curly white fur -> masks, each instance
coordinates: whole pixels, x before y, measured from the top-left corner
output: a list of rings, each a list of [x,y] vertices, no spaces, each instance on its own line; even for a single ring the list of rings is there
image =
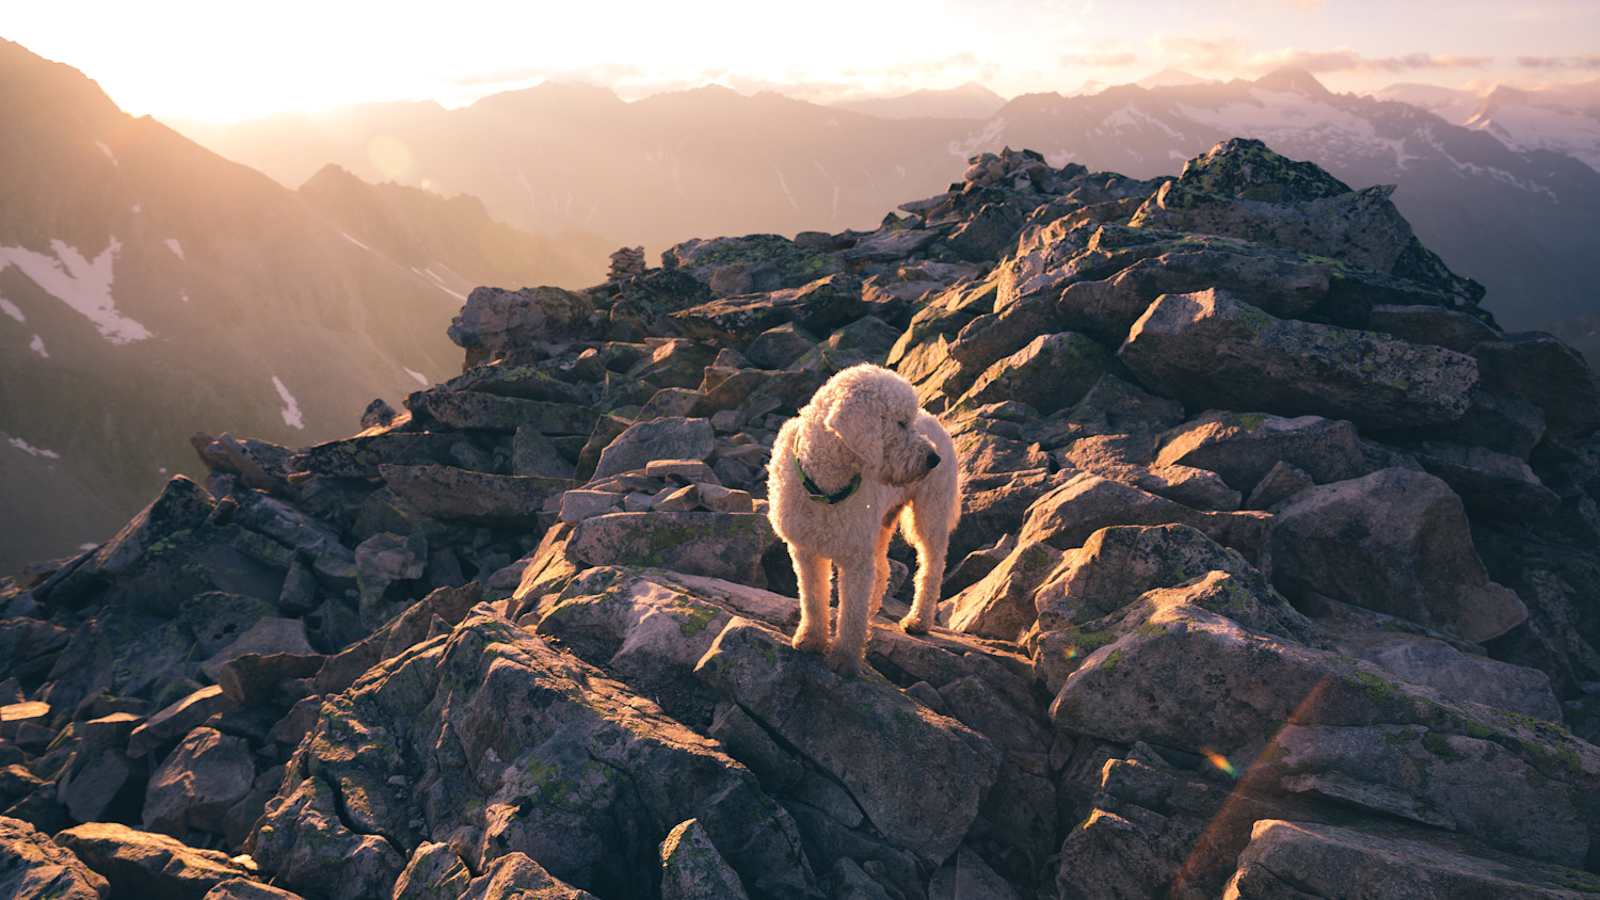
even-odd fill
[[[871,620],[880,608],[889,577],[887,550],[897,524],[919,555],[913,607],[900,624],[910,633],[926,632],[934,623],[950,534],[960,518],[960,482],[953,440],[935,417],[920,409],[913,387],[900,375],[876,365],[858,365],[835,374],[778,433],[769,465],[769,517],[776,532],[788,544],[799,584],[801,619],[792,643],[797,649],[825,653],[829,667],[843,673],[856,672],[863,663]],[[862,480],[853,495],[833,505],[811,498],[795,461],[828,494],[841,490],[858,474]],[[840,572],[839,609],[830,642],[829,605],[834,567]]]

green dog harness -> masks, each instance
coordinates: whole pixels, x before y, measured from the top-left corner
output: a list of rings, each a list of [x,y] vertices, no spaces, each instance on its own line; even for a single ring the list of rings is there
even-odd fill
[[[861,479],[860,473],[854,474],[848,484],[839,490],[830,494],[826,492],[805,472],[797,455],[793,458],[795,470],[802,479],[802,485],[811,500],[831,505],[840,503],[852,495],[858,489]]]

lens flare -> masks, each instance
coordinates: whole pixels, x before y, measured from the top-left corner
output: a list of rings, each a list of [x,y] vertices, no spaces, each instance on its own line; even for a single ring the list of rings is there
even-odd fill
[[[412,173],[414,159],[410,148],[398,139],[385,135],[378,135],[370,141],[367,150],[370,163],[380,172],[383,179],[391,181],[404,182]]]
[[[1209,748],[1201,748],[1201,753],[1211,765],[1231,778],[1237,778],[1238,774],[1236,768],[1226,756]]]

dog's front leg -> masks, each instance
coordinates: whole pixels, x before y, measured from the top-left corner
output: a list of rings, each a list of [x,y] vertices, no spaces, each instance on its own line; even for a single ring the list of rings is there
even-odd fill
[[[852,675],[858,673],[863,664],[869,631],[873,585],[876,579],[875,567],[869,557],[841,562],[840,567],[840,598],[835,637],[826,657],[827,666],[839,675]]]
[[[799,587],[800,621],[791,643],[794,648],[807,652],[822,653],[828,648],[829,623],[829,603],[832,590],[832,566],[830,560],[818,554],[805,551],[791,544],[790,551]]]

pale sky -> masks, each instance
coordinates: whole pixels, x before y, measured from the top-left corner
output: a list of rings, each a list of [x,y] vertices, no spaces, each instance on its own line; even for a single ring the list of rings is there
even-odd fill
[[[610,85],[626,98],[714,82],[748,93],[767,87],[822,101],[866,94],[892,94],[977,81],[1007,96],[1036,91],[1075,92],[1087,82],[1125,83],[1171,66],[1206,78],[1252,77],[1283,63],[1304,64],[1334,90],[1368,91],[1399,81],[1476,88],[1501,82],[1529,85],[1600,78],[1600,0],[1210,0],[788,0],[637,0],[425,3],[336,0],[95,2],[52,0],[7,4],[0,35],[86,72],[128,112],[167,118],[236,119],[377,101],[431,99],[456,107],[489,93],[558,78]]]

